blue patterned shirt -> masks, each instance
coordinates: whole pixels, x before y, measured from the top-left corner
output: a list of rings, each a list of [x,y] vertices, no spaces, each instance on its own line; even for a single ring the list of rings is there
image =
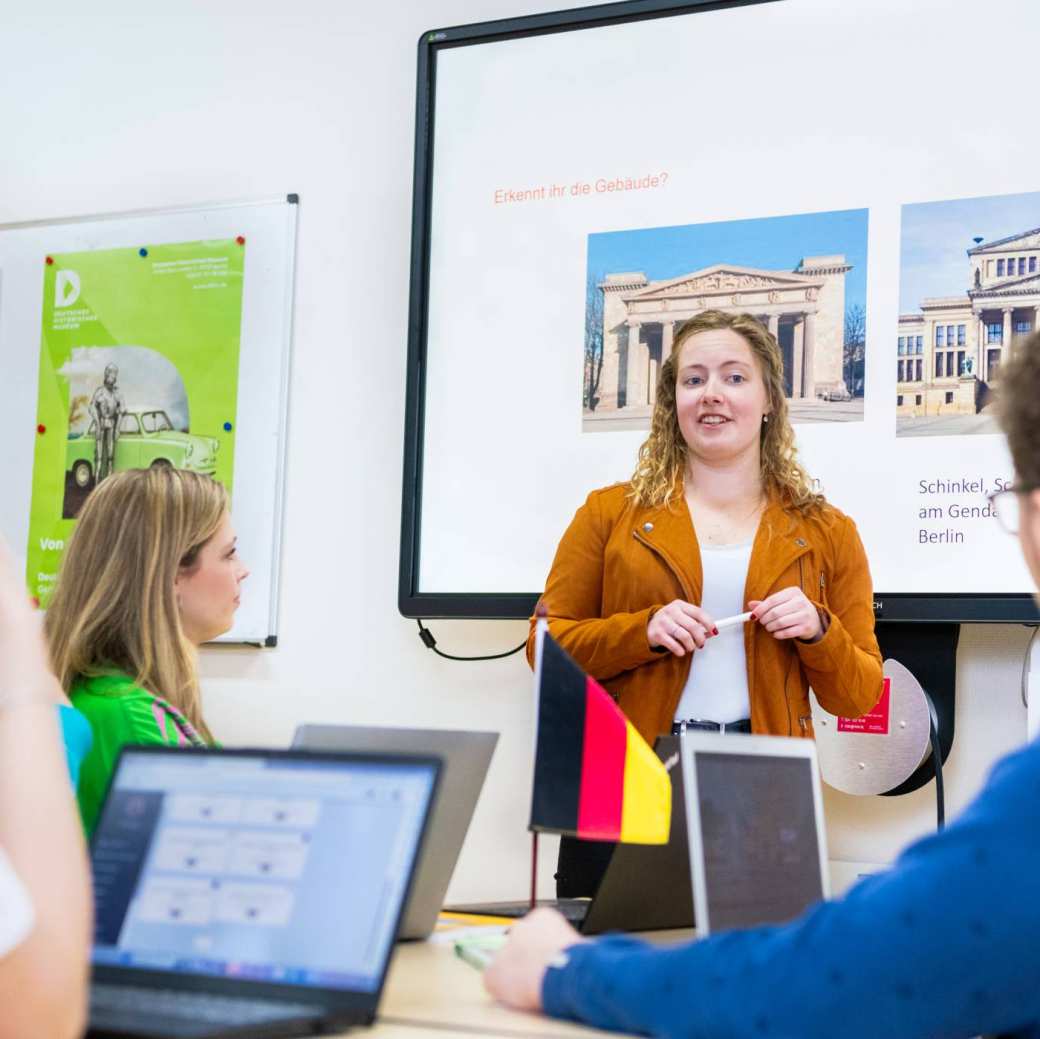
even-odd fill
[[[547,970],[541,996],[547,1013],[608,1028],[677,1039],[944,1039],[996,1034],[1040,1039],[1040,740],[998,762],[982,792],[952,825],[908,847],[890,870],[861,880],[843,899],[818,904],[793,923],[726,933],[679,946],[655,947],[626,936],[572,946],[563,966]]]

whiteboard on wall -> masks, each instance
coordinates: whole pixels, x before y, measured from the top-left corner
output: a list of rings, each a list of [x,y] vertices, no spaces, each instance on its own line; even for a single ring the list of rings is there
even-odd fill
[[[630,478],[648,428],[655,372],[679,322],[708,308],[750,312],[776,332],[783,352],[800,458],[831,502],[855,519],[870,558],[879,619],[1035,621],[1037,614],[1015,540],[999,529],[986,500],[1014,477],[994,412],[1001,364],[1040,324],[1040,150],[1027,78],[980,55],[979,39],[1025,39],[1040,31],[1036,0],[921,0],[637,1],[429,31],[420,38],[408,386],[399,603],[405,616],[526,617],[543,585],[561,534],[591,489]],[[586,366],[597,350],[602,367],[590,402]]]
[[[226,271],[211,258],[214,252],[241,250],[230,279],[237,279],[237,385],[227,398],[233,405],[215,430],[189,427],[190,393],[183,395],[182,405],[157,403],[133,384],[128,357],[147,355],[176,373],[177,356],[170,365],[139,330],[150,326],[133,322],[132,300],[116,300],[129,331],[105,329],[104,347],[92,347],[92,333],[84,331],[77,357],[99,355],[98,367],[114,357],[123,365],[128,431],[117,452],[141,444],[138,455],[116,454],[118,459],[137,457],[147,461],[191,443],[197,460],[207,442],[218,457],[221,446],[234,459],[226,462],[240,556],[250,570],[233,628],[217,641],[271,645],[277,642],[279,585],[298,196],[288,195],[272,199],[38,221],[0,226],[0,374],[4,403],[0,416],[6,486],[0,498],[0,530],[17,556],[32,563],[30,510],[40,508],[40,473],[34,474],[44,436],[52,458],[63,453],[70,464],[79,446],[86,490],[94,485],[88,468],[97,457],[83,407],[78,408],[78,426],[69,403],[68,419],[41,421],[47,394],[39,373],[46,370],[45,283],[50,297],[56,290],[55,273],[63,257],[78,258],[85,268],[109,258],[134,257],[177,277],[198,279],[187,288],[217,288],[226,283]],[[58,294],[79,295],[80,276],[59,272]],[[56,529],[71,530],[74,515],[55,503]],[[196,375],[208,398],[225,390]],[[160,450],[145,431],[179,442]],[[70,472],[65,474],[65,508],[75,481]]]

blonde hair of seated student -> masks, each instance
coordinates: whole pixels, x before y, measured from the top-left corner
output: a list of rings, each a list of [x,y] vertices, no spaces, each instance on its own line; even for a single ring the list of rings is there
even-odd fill
[[[76,528],[68,544],[53,597],[47,608],[45,626],[53,668],[63,688],[68,692],[77,677],[122,671],[138,685],[178,709],[207,741],[213,740],[202,714],[196,663],[196,648],[186,634],[176,592],[177,576],[191,571],[203,546],[214,536],[229,511],[226,488],[207,476],[159,465],[149,469],[121,471],[107,478],[94,489],[81,511]]]

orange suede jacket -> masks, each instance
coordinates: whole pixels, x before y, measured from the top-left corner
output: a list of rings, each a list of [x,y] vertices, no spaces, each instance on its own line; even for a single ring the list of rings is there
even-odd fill
[[[698,544],[685,498],[658,508],[642,508],[626,498],[626,483],[593,491],[575,516],[559,545],[541,602],[548,608],[550,633],[577,662],[611,692],[627,716],[649,742],[669,730],[691,666],[696,666],[696,653],[682,657],[653,651],[647,642],[647,625],[655,610],[678,598],[699,605],[703,578]],[[808,694],[811,685],[821,706],[831,714],[853,717],[870,711],[882,692],[882,660],[874,632],[872,585],[866,556],[853,521],[832,506],[807,517],[770,502],[765,509],[754,541],[745,588],[745,603],[797,584],[828,619],[827,631],[817,643],[775,639],[759,624],[749,621],[744,630],[752,729],[755,733],[812,737],[813,732]],[[533,617],[527,657],[533,661],[534,625]]]

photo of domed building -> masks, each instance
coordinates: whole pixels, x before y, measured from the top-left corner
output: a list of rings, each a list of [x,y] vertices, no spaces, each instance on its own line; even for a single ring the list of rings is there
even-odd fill
[[[999,432],[993,408],[999,392],[1002,366],[1019,343],[1040,328],[1040,225],[1040,194],[1032,194],[903,206],[903,262],[901,270],[901,296],[904,300],[922,280],[941,285],[940,278],[961,292],[921,297],[914,311],[899,314],[896,348],[897,383],[896,392],[897,434],[901,436],[956,435]],[[971,232],[1024,219],[1032,221],[1022,230],[990,240]],[[962,244],[954,243],[949,229],[960,223],[964,230]],[[930,228],[938,240],[928,245]],[[922,273],[930,254],[931,270]]]

